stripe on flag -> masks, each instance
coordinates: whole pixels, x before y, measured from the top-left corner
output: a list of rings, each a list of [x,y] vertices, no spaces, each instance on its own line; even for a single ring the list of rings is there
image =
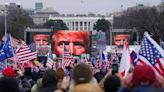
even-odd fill
[[[156,75],[160,76],[164,76],[164,59],[163,61],[164,57],[164,50],[152,39],[148,33],[146,33],[145,32],[144,37],[141,43],[141,47],[139,51],[139,55],[137,64],[144,65],[148,65],[155,71]]]
[[[63,67],[64,70],[65,68],[66,67],[70,65],[72,60],[74,59],[70,57],[71,58],[64,58]]]
[[[16,54],[18,57],[19,63],[24,63],[30,61],[34,59],[36,59],[37,55],[37,53],[36,52],[32,52],[31,50],[25,42],[21,40],[21,46],[16,50]]]
[[[50,58],[48,57],[46,64],[47,67],[51,69],[52,69],[53,65],[54,65],[54,61]]]
[[[73,59],[69,51],[68,52],[64,43],[63,45],[64,49],[63,50],[63,55],[62,68],[65,69],[65,67],[69,66],[71,62]]]

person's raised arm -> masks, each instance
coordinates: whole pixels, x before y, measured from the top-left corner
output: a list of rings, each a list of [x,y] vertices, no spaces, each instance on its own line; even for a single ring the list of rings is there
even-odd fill
[[[112,69],[109,69],[107,73],[106,74],[99,83],[99,85],[103,90],[104,88],[104,83],[107,77],[112,73]]]

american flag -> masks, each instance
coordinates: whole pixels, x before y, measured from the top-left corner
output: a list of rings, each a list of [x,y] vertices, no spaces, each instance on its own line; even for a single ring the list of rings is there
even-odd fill
[[[36,52],[32,52],[28,45],[23,41],[21,39],[21,46],[16,50],[16,54],[18,58],[19,62],[20,63],[24,63],[32,60],[37,58],[37,53]]]
[[[67,50],[65,44],[64,46],[63,57],[66,58],[71,56],[69,51]]]
[[[152,39],[148,33],[146,33],[145,32],[144,37],[141,43],[141,47],[139,51],[139,55],[137,64],[148,65],[152,67],[152,68],[158,76],[164,76],[164,50]]]
[[[56,70],[55,64],[53,60],[52,60],[49,56],[46,63],[46,66],[50,69]]]
[[[71,62],[73,59],[69,51],[68,52],[65,46],[65,44],[63,44],[64,49],[63,52],[63,59],[62,63],[63,69],[68,66],[69,66]]]

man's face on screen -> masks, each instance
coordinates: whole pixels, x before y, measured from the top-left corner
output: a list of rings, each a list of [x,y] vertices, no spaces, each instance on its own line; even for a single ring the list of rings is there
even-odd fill
[[[78,32],[74,33],[73,31],[73,33],[69,32],[70,33],[65,34],[67,33],[56,34],[55,36],[56,36],[54,48],[57,54],[63,54],[63,48],[64,50],[63,43],[65,46],[67,51],[72,52],[72,54],[77,55],[78,55],[82,54],[86,52],[86,48],[85,44],[86,45],[84,41],[84,36],[83,36],[79,33]]]
[[[45,34],[36,34],[36,36],[35,34],[33,38],[36,45],[37,46],[47,46],[49,43],[49,35]]]

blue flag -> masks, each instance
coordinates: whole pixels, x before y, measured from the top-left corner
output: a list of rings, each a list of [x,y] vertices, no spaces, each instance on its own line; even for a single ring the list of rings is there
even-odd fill
[[[13,49],[11,42],[11,39],[9,34],[7,34],[5,43],[4,44],[2,48],[8,59],[9,58],[14,56]]]
[[[2,61],[6,59],[7,59],[6,53],[5,55],[3,48],[2,50],[3,47],[3,44],[1,40],[0,42],[0,68],[1,66],[1,62],[3,65]]]
[[[0,71],[4,70],[6,67],[5,61],[0,61]]]
[[[1,62],[6,59],[7,59],[7,57],[3,49],[1,49],[0,52],[0,62]]]

